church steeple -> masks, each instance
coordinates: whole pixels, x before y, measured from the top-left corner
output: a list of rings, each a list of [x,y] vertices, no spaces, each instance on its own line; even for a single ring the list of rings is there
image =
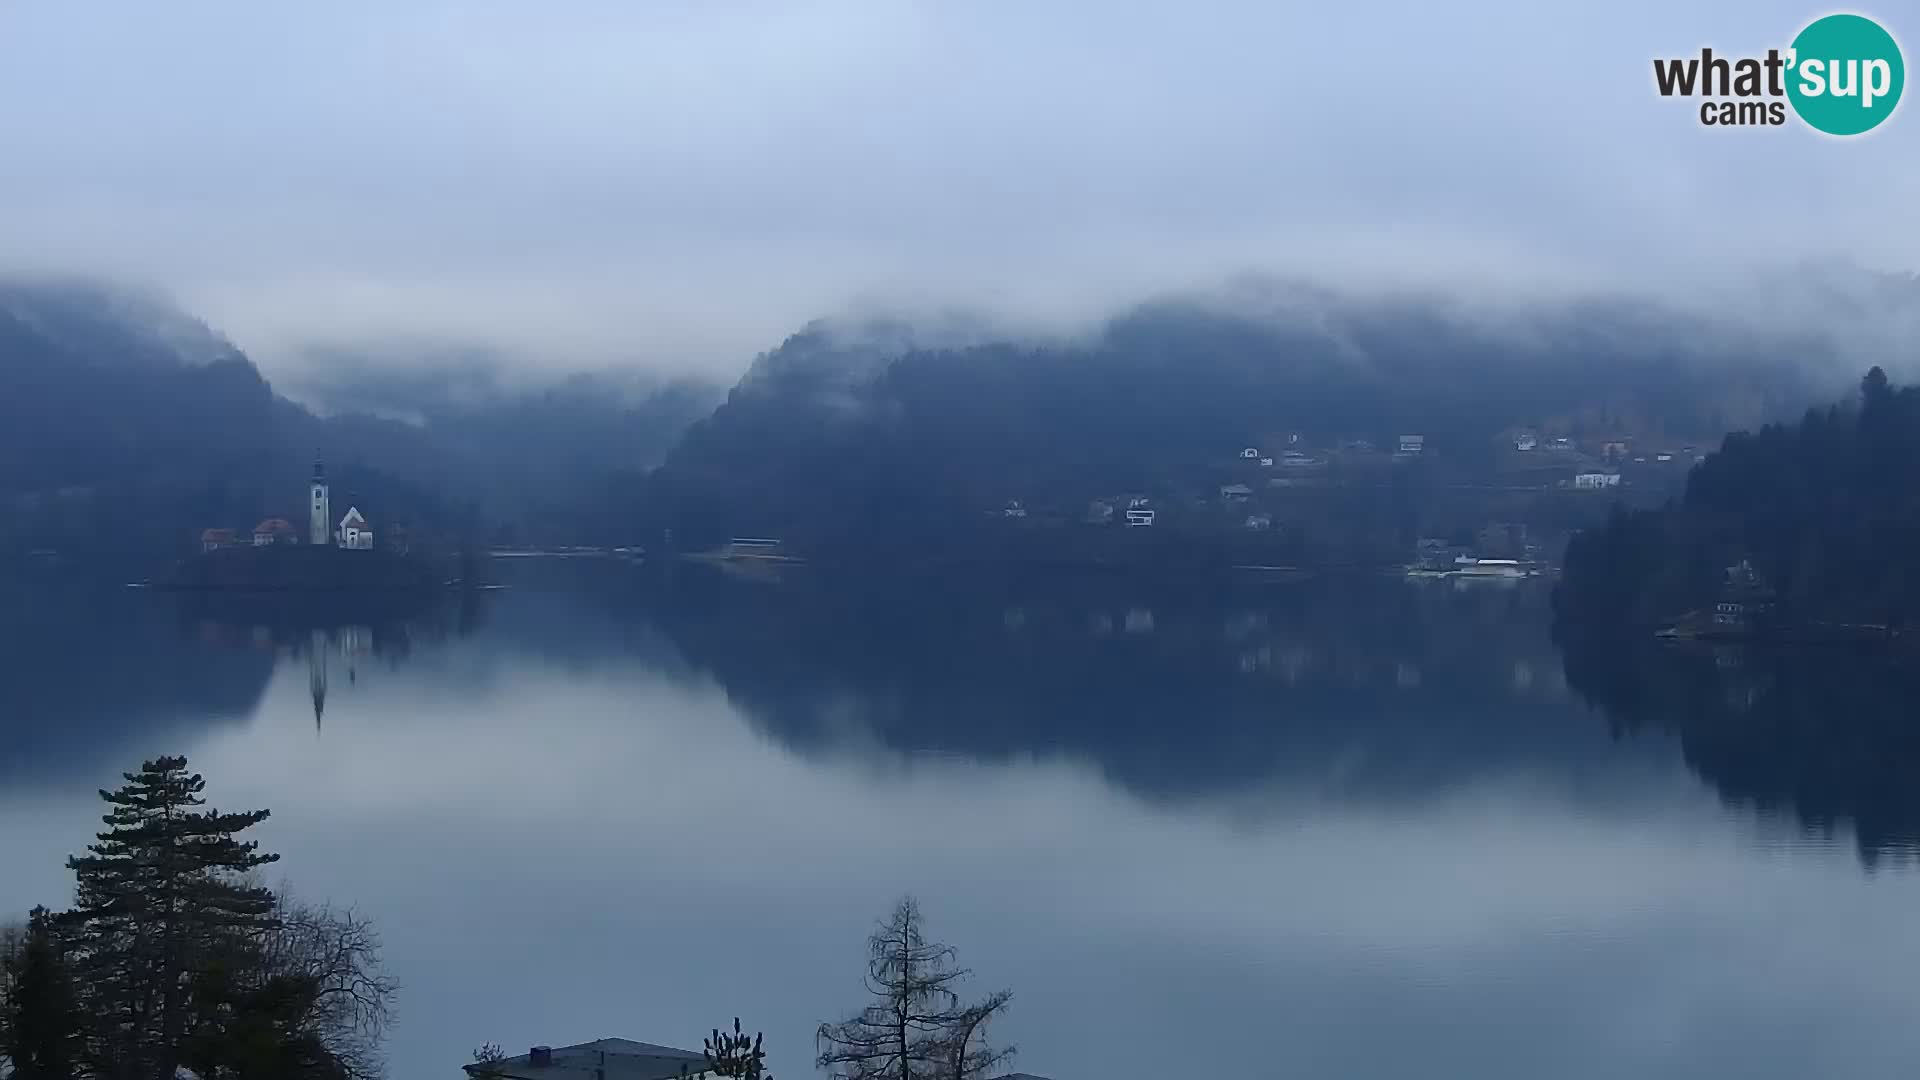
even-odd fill
[[[331,519],[328,486],[324,465],[317,449],[310,486],[310,497],[309,501],[310,515],[309,543],[318,546],[330,546],[333,541],[333,528]]]

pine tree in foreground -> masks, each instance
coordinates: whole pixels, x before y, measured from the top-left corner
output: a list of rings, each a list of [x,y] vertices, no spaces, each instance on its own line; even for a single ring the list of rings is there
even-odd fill
[[[0,927],[0,1076],[15,1080],[172,1080],[182,1066],[204,1080],[375,1080],[384,1074],[382,1043],[397,987],[380,967],[381,940],[372,922],[351,908],[293,902],[253,883],[249,874],[276,859],[237,835],[267,817],[266,810],[233,815],[202,809],[203,779],[187,773],[183,757],[149,761],[118,790],[100,794],[112,809],[88,855],[68,860],[78,879],[75,910],[52,916],[39,908],[25,928]]]
[[[195,1020],[194,979],[200,973],[242,963],[241,953],[273,926],[273,893],[246,880],[247,873],[278,859],[237,836],[268,817],[266,809],[235,814],[202,809],[204,778],[187,772],[184,757],[163,757],[147,762],[116,791],[99,793],[111,808],[88,854],[68,860],[77,878],[76,907],[60,917],[82,1005],[92,1021],[84,1057],[88,1073],[110,1080],[169,1080],[182,1063],[190,1027]]]

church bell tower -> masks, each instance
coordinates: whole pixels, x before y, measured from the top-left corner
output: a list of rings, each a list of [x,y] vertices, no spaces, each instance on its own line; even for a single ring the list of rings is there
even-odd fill
[[[309,543],[318,546],[329,546],[333,543],[328,490],[323,463],[316,454],[310,488],[310,528]]]

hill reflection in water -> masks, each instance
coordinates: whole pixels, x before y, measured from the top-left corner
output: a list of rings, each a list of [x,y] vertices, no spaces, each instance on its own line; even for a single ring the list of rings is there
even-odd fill
[[[501,658],[531,654],[582,667],[640,663],[679,679],[711,679],[751,724],[782,745],[809,756],[881,752],[996,762],[1051,758],[1088,762],[1136,797],[1173,803],[1284,789],[1294,797],[1415,801],[1477,777],[1526,773],[1603,800],[1633,797],[1653,765],[1674,755],[1731,805],[1796,821],[1820,836],[1851,829],[1866,862],[1920,844],[1920,741],[1908,705],[1920,697],[1920,670],[1900,657],[1843,650],[1682,649],[1553,632],[1545,587],[1363,579],[1250,589],[1093,580],[1019,583],[985,577],[866,583],[797,573],[770,585],[694,570],[663,578],[604,568],[530,568],[508,594],[455,593],[403,609],[358,601],[15,588],[0,614],[0,642],[13,673],[0,688],[12,753],[0,758],[0,780],[57,773],[60,761],[100,762],[131,742],[248,721],[278,663],[301,666],[320,723],[371,666],[396,670],[422,650]]]
[[[1851,829],[1863,861],[1871,865],[1888,856],[1910,860],[1920,848],[1920,754],[1920,666],[1911,655],[1881,647],[1770,648],[1739,645],[1673,645],[1564,635],[1568,683],[1603,710],[1614,730],[1626,739],[1657,735],[1677,738],[1685,763],[1731,804],[1767,815],[1789,815],[1815,834],[1829,835]]]
[[[1149,582],[959,579],[864,584],[793,573],[775,585],[605,566],[527,566],[482,605],[390,620],[194,611],[167,597],[130,595],[8,608],[4,727],[24,766],[0,782],[0,860],[28,871],[0,879],[0,908],[62,899],[62,860],[98,825],[90,793],[143,753],[183,751],[206,773],[221,805],[273,807],[262,832],[296,884],[376,913],[407,995],[392,1047],[396,1076],[456,1068],[477,1041],[571,1041],[605,1034],[689,1041],[735,1011],[766,1028],[776,1071],[806,1073],[814,1025],[857,996],[861,936],[898,891],[917,891],[971,966],[1019,995],[1007,1029],[1030,1072],[1124,1076],[1182,1068],[1196,1031],[1262,1025],[1275,1032],[1275,1071],[1311,1075],[1875,1077],[1920,1054],[1920,1037],[1897,1021],[1920,942],[1909,930],[1920,877],[1859,871],[1856,844],[1883,859],[1911,805],[1894,784],[1852,784],[1903,732],[1874,694],[1905,695],[1897,673],[1856,670],[1851,699],[1810,674],[1690,657],[1554,644],[1544,590],[1367,580],[1219,590]],[[1873,723],[1823,722],[1818,708],[1838,701]],[[324,729],[315,736],[311,688],[324,662]]]

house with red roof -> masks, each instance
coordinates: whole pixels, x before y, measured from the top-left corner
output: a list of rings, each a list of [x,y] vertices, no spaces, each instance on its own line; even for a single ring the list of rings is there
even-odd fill
[[[297,542],[297,534],[289,521],[283,518],[276,517],[263,520],[256,525],[253,531],[253,546],[263,547],[275,544],[292,544]]]

